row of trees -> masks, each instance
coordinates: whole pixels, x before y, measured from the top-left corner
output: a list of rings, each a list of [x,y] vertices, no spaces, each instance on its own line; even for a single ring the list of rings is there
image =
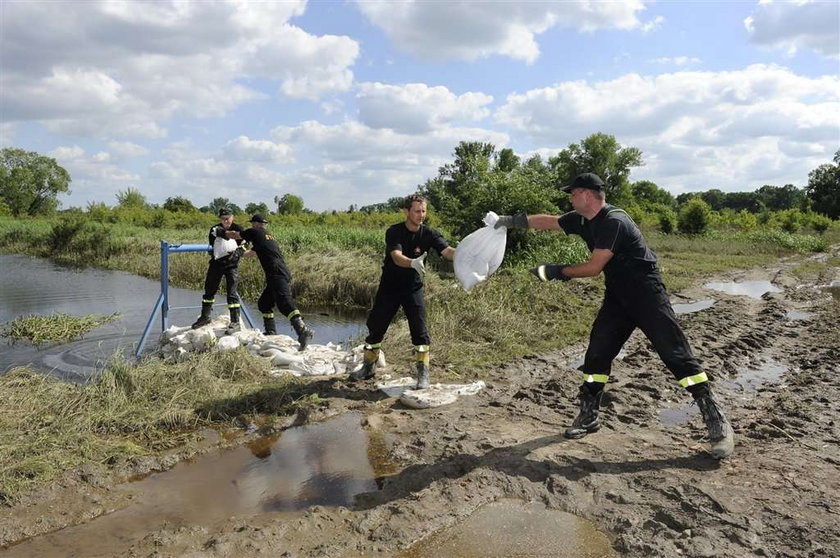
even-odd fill
[[[630,181],[631,169],[643,165],[642,152],[634,147],[622,147],[612,135],[596,133],[544,160],[538,155],[523,161],[509,148],[498,150],[490,143],[462,142],[454,149],[454,161],[440,168],[437,175],[418,187],[452,233],[463,236],[478,226],[488,207],[503,213],[522,211],[531,213],[569,210],[568,197],[559,189],[581,172],[595,172],[605,180],[607,199],[635,216],[658,214],[663,230],[668,229],[689,203],[699,199],[711,210],[758,214],[769,211],[813,211],[834,219],[840,218],[840,149],[835,153],[833,161],[811,171],[807,186],[801,190],[789,184],[781,187],[766,185],[753,192],[724,192],[718,189],[674,196],[652,181]],[[13,148],[4,148],[0,154],[0,212],[18,216],[51,214],[58,208],[57,195],[69,191],[70,174],[49,157]],[[159,207],[149,203],[139,189],[129,188],[117,194],[117,208],[138,210],[161,209],[174,213],[206,213],[215,215],[220,207],[229,207],[235,214],[272,213],[267,203],[250,202],[243,208],[223,197],[214,198],[208,205],[197,208],[190,200],[180,196],[170,197]],[[273,198],[275,213],[282,215],[312,214],[298,195],[287,194]],[[393,197],[382,203],[358,207],[351,205],[348,212],[378,213],[396,211],[402,206],[403,197]],[[101,213],[109,208],[102,202],[89,205],[88,211]]]

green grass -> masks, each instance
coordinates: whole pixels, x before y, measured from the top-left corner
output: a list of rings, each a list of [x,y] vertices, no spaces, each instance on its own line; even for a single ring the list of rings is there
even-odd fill
[[[51,342],[66,342],[81,338],[89,331],[119,318],[119,314],[115,313],[108,316],[96,315],[90,315],[78,317],[60,313],[55,313],[49,316],[31,315],[15,318],[0,331],[0,336],[7,337],[15,341],[26,339],[32,342],[35,346]]]
[[[62,472],[88,462],[105,466],[115,466],[136,455],[149,455],[190,444],[196,440],[198,430],[207,426],[234,426],[242,421],[270,423],[272,417],[287,415],[299,409],[318,404],[318,397],[307,390],[306,384],[291,377],[280,379],[269,376],[267,361],[241,350],[197,355],[176,365],[152,359],[136,367],[118,358],[113,359],[97,379],[82,385],[70,384],[26,368],[14,368],[0,378],[0,461],[0,502],[13,503],[24,490],[47,483]]]

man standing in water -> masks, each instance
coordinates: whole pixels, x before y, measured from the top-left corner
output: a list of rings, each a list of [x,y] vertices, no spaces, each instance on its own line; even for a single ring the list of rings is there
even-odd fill
[[[386,247],[380,283],[367,322],[369,333],[365,341],[363,363],[359,369],[350,374],[350,380],[366,380],[374,377],[374,365],[378,359],[382,341],[387,330],[398,309],[402,307],[408,321],[414,351],[417,390],[429,387],[429,353],[430,337],[426,322],[423,282],[425,271],[424,261],[430,248],[435,249],[444,259],[453,260],[456,250],[449,246],[438,231],[425,225],[427,203],[424,197],[417,195],[407,196],[403,206],[405,221],[388,227],[385,235]]]
[[[520,214],[501,217],[495,227],[531,228],[543,230],[562,230],[567,234],[576,234],[582,237],[591,252],[589,261],[574,265],[543,264],[531,270],[541,281],[589,277],[604,273],[606,290],[603,302],[591,330],[589,343],[582,368],[583,382],[579,390],[580,412],[565,433],[567,438],[580,438],[600,429],[598,412],[604,388],[609,379],[612,362],[635,328],[639,327],[651,342],[660,357],[682,387],[689,391],[698,405],[707,428],[713,457],[720,459],[730,456],[734,449],[734,435],[730,424],[712,392],[706,373],[702,371],[677,320],[659,273],[656,256],[648,247],[638,228],[626,212],[606,203],[603,182],[596,174],[585,173],[576,177],[572,183],[562,189],[570,195],[574,210],[561,216]]]
[[[299,310],[295,307],[290,288],[291,276],[276,240],[266,229],[267,220],[260,214],[254,214],[250,221],[251,227],[241,232],[229,231],[228,238],[242,239],[251,243],[252,249],[256,254],[265,273],[266,285],[258,301],[258,307],[263,316],[266,336],[277,334],[273,310],[276,305],[282,314],[288,318],[297,336],[300,351],[304,350],[309,342],[314,336],[314,331],[306,325]]]
[[[229,330],[234,331],[239,328],[240,306],[240,301],[237,289],[239,278],[238,264],[244,249],[240,247],[242,240],[235,241],[228,240],[227,231],[243,231],[242,227],[233,222],[233,213],[227,208],[221,208],[219,212],[220,222],[212,227],[209,232],[208,243],[212,248],[211,257],[206,275],[202,300],[201,316],[191,325],[192,329],[197,329],[210,323],[216,293],[219,287],[222,277],[226,279],[226,287],[227,303],[230,314],[230,325]]]

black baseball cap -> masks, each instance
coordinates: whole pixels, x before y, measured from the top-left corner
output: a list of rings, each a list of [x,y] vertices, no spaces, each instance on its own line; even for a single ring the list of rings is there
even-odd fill
[[[563,187],[562,191],[570,194],[572,190],[576,188],[584,188],[596,191],[602,191],[604,187],[604,183],[599,176],[593,173],[584,173],[577,176],[570,185]]]
[[[233,215],[232,211],[228,208],[224,207],[219,209],[218,213],[219,217],[224,217],[231,216]]]
[[[268,223],[268,222],[264,217],[262,214],[257,213],[252,216],[249,222]]]

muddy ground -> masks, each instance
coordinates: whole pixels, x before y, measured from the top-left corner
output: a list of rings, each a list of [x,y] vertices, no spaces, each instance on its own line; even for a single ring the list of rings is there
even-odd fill
[[[532,501],[588,519],[607,536],[617,556],[830,557],[840,556],[840,335],[840,304],[825,290],[798,282],[784,261],[774,268],[728,275],[719,280],[769,279],[782,290],[757,299],[695,288],[680,294],[675,303],[715,298],[713,307],[679,317],[696,353],[708,373],[736,431],[736,454],[720,463],[708,456],[700,417],[640,334],[630,338],[623,359],[616,361],[604,404],[604,429],[581,440],[564,440],[562,432],[575,415],[578,375],[571,365],[584,349],[528,356],[486,374],[487,390],[446,407],[420,411],[403,408],[394,400],[372,393],[372,384],[357,386],[336,378],[312,384],[328,403],[311,420],[349,411],[362,412],[366,429],[388,433],[387,470],[376,471],[380,489],[360,495],[352,507],[317,506],[294,514],[268,513],[200,525],[171,525],[126,537],[116,556],[399,556],[417,542],[463,521],[481,506],[507,497]],[[75,472],[49,491],[28,497],[19,506],[0,510],[0,555],[21,556],[43,535],[131,504],[125,493],[94,469]],[[176,454],[168,460],[137,460],[129,474],[168,468],[179,459]],[[819,282],[840,279],[837,269]],[[536,555],[523,547],[521,556]],[[56,546],[54,556],[66,555]]]

